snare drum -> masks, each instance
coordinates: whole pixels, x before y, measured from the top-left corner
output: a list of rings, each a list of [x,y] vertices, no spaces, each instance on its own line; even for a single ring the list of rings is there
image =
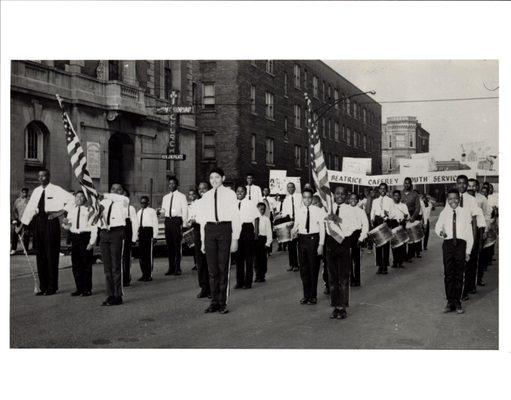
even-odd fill
[[[194,246],[194,232],[193,228],[183,232],[183,240],[189,248],[195,247]]]
[[[374,241],[376,247],[380,247],[384,245],[389,242],[392,238],[392,231],[386,223],[382,223],[382,224],[372,230],[368,232],[368,236]]]
[[[289,242],[293,240],[291,231],[294,225],[294,221],[290,221],[288,222],[282,223],[275,226],[274,228],[275,234],[276,232],[277,242],[280,243]]]
[[[392,233],[391,246],[393,249],[401,246],[409,241],[409,238],[407,232],[402,226],[399,226],[393,229],[392,228]]]
[[[487,236],[484,242],[483,247],[486,248],[491,246],[496,243],[498,235],[496,230],[490,228],[487,233]]]
[[[406,224],[406,230],[409,237],[409,243],[415,243],[420,241],[424,238],[424,234],[421,223],[420,221],[414,221],[416,222]]]

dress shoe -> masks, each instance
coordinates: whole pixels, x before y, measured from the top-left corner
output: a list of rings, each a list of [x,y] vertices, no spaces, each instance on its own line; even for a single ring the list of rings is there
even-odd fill
[[[469,291],[469,294],[476,294],[477,293],[476,289],[473,289]]]
[[[193,269],[192,267],[192,271],[196,271],[197,270],[197,266],[194,265]]]
[[[115,297],[111,300],[110,304],[113,305],[121,305],[123,304],[123,300],[122,297]]]
[[[256,278],[254,281],[254,283],[259,283],[260,282],[260,278]]]
[[[378,267],[376,274],[382,274],[382,268],[380,267]]]
[[[416,256],[416,258],[421,259],[422,257],[420,254]]]
[[[113,297],[108,297],[102,302],[102,306],[108,306],[112,305]]]
[[[182,272],[179,268],[174,274],[174,275],[178,276],[182,274]]]
[[[218,304],[211,304],[206,310],[205,308],[205,313],[212,313],[218,311],[220,307],[219,306]]]
[[[147,277],[143,276],[137,280],[140,282],[142,282],[146,280],[146,278]]]
[[[79,291],[75,291],[70,294],[73,298],[74,297],[79,296],[83,293]]]
[[[87,297],[92,295],[92,292],[90,291],[85,291],[81,293],[82,298],[83,297]]]
[[[323,292],[325,295],[329,295],[330,293],[330,289],[327,287],[326,286]]]
[[[483,286],[484,288],[485,284],[483,281],[480,281],[478,282],[477,283],[478,286]]]
[[[310,298],[307,303],[307,304],[312,305],[318,304],[317,303],[317,298]]]
[[[308,299],[307,298],[303,298],[300,300],[300,304],[304,305],[308,303]]]
[[[234,287],[234,289],[243,289],[243,285],[236,284]]]
[[[299,271],[299,267],[294,267],[293,270],[293,272],[295,272]]]
[[[44,296],[48,296],[57,294],[56,293],[56,290],[48,290],[44,292]]]
[[[344,308],[342,309],[341,309],[337,315],[337,318],[340,319],[346,319],[347,317],[347,312]]]
[[[38,291],[38,292],[34,294],[37,296],[42,296],[46,293],[43,291]]]
[[[164,275],[167,276],[174,275],[175,273],[170,271],[169,269]]]
[[[339,309],[335,308],[334,309],[331,314],[329,318],[332,319],[336,319],[339,311]]]
[[[206,292],[202,291],[197,295],[197,298],[203,298],[208,297],[208,294]]]
[[[463,301],[468,301],[469,299],[469,298],[468,294],[464,294],[462,298]]]
[[[290,266],[286,271],[293,271],[294,267]]]
[[[147,276],[144,280],[145,282],[149,282],[153,280],[153,279],[150,275],[148,278]]]
[[[11,256],[16,254],[16,250],[11,250],[10,253]]]
[[[218,312],[221,314],[227,314],[229,311],[227,307],[228,306],[220,306]]]
[[[252,287],[251,283],[250,285],[247,285],[243,286],[243,289],[251,289]]]
[[[447,303],[443,310],[443,313],[448,313],[454,311],[454,306],[449,303]]]
[[[414,261],[410,258],[408,258],[404,260],[407,261],[405,262],[411,263]]]
[[[387,267],[383,267],[382,270],[381,274],[385,274],[384,275],[388,274],[388,272]]]
[[[456,305],[456,312],[457,314],[461,314],[465,313],[465,311],[462,307],[461,304],[457,304],[459,305]]]

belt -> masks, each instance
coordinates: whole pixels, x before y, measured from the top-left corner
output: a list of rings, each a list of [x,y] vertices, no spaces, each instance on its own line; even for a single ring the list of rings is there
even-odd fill
[[[126,228],[124,227],[126,226],[118,226],[114,227],[110,227],[109,229],[104,228],[100,228],[100,231],[104,232],[117,230],[122,229]]]
[[[165,219],[176,219],[177,218],[182,219],[182,217],[180,216],[173,216],[169,217],[165,217]]]
[[[300,234],[299,232],[298,237],[310,238],[316,236],[316,235],[319,236],[319,233],[314,233],[304,234]]]
[[[215,225],[220,225],[231,224],[231,221],[220,221],[216,222],[210,221],[211,222],[207,222],[206,225],[210,225],[208,224]]]

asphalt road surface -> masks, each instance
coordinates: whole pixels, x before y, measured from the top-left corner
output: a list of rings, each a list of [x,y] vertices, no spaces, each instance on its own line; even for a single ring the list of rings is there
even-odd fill
[[[270,258],[266,283],[255,283],[251,290],[230,290],[229,301],[230,314],[206,314],[202,311],[209,305],[208,299],[196,299],[199,291],[196,272],[192,271],[193,261],[191,256],[184,257],[181,276],[163,276],[168,266],[165,257],[156,258],[152,282],[137,282],[140,272],[138,260],[132,262],[132,286],[125,288],[124,305],[112,307],[101,307],[105,296],[103,266],[97,263],[93,268],[93,296],[84,298],[68,295],[75,289],[69,257],[61,257],[59,291],[57,295],[46,297],[35,297],[33,280],[24,255],[11,256],[11,289],[10,320],[11,348],[175,348],[374,349],[498,349],[498,262],[493,262],[485,276],[486,284],[464,304],[466,314],[442,313],[445,302],[441,241],[431,230],[429,250],[423,252],[423,257],[405,265],[405,269],[389,269],[389,275],[375,275],[374,255],[362,250],[362,286],[351,290],[348,318],[344,320],[330,320],[329,297],[323,294],[323,283],[320,276],[317,305],[300,305],[301,283],[298,272],[287,272],[287,254],[275,251]],[[234,286],[235,266],[231,270],[230,283]],[[433,215],[432,228],[437,220],[438,210]],[[35,267],[35,257],[30,257]]]

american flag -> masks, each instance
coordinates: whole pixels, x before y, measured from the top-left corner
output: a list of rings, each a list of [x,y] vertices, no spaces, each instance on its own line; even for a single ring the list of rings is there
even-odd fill
[[[99,206],[98,194],[95,188],[91,177],[87,169],[87,162],[85,154],[81,145],[77,134],[67,113],[63,107],[62,100],[59,95],[56,95],[57,99],[62,110],[62,115],[64,127],[66,134],[66,143],[72,169],[87,199],[90,203],[92,207],[92,215],[97,217],[100,211]]]
[[[317,192],[321,199],[327,214],[331,214],[333,207],[333,197],[330,189],[328,175],[328,170],[326,166],[319,135],[317,121],[312,121],[313,115],[311,108],[311,101],[306,94],[307,106],[309,110],[308,124],[311,129],[310,152],[310,160],[312,168],[312,174]],[[341,243],[344,239],[341,228],[336,224],[331,221],[327,221],[326,226],[327,233],[338,242]]]

